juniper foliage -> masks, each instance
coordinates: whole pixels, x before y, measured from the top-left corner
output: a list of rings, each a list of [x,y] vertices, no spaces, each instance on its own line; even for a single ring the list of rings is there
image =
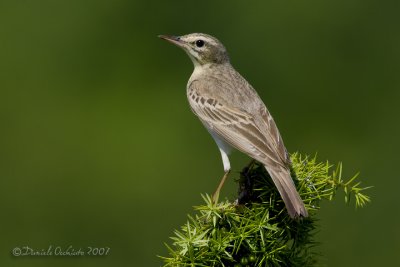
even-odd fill
[[[320,207],[320,200],[333,200],[338,190],[343,190],[345,197],[345,202],[349,203],[354,198],[356,207],[362,207],[371,200],[363,191],[368,187],[361,187],[356,175],[346,181],[342,180],[342,164],[340,163],[335,167],[328,162],[317,162],[316,157],[303,156],[295,152],[291,155],[292,165],[292,173],[298,190],[310,214],[308,218],[294,220],[289,217],[279,193],[262,164],[253,161],[240,172],[238,199],[233,203],[227,200],[214,204],[208,195],[202,196],[206,204],[195,207],[196,212],[195,216],[189,216],[187,223],[175,232],[171,246],[167,245],[169,252],[169,257],[162,257],[166,266],[292,266],[316,266],[318,258],[318,254],[314,247],[319,244],[314,240],[317,226],[316,214]]]

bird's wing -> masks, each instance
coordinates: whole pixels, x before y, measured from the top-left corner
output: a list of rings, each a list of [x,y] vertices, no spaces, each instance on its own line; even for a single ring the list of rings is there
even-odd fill
[[[266,123],[268,123],[268,127],[259,127],[250,113],[243,110],[225,105],[204,92],[200,87],[202,86],[200,82],[194,81],[189,85],[188,96],[188,100],[193,111],[208,128],[233,147],[247,154],[257,160],[272,167],[275,163],[284,167],[286,167],[285,155],[286,151],[283,145],[284,153],[279,152],[279,144],[281,140],[279,133],[272,119],[268,119],[268,111],[266,114]]]
[[[285,147],[281,136],[277,126],[276,125],[271,115],[265,106],[264,104],[260,109],[260,114],[263,122],[266,128],[268,143],[269,143],[273,146],[274,150],[285,164],[291,164],[290,160],[289,155]]]

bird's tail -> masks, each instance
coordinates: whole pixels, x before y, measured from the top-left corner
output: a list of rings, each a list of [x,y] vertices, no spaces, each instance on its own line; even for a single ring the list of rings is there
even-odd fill
[[[282,167],[274,168],[268,168],[265,166],[272,179],[278,190],[286,206],[287,211],[292,218],[301,217],[307,217],[308,213],[301,198],[296,189],[288,169]]]

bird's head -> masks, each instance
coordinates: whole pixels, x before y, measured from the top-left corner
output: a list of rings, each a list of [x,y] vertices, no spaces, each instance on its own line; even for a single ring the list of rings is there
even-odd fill
[[[160,35],[159,37],[172,43],[184,49],[189,56],[193,62],[195,66],[209,64],[223,64],[229,62],[229,58],[226,49],[220,41],[214,37],[206,34],[200,33],[192,33],[187,35],[179,36],[174,36]]]

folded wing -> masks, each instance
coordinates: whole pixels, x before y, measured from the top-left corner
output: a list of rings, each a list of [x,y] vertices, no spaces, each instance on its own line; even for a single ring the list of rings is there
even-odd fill
[[[253,116],[244,110],[228,106],[221,102],[204,93],[209,90],[202,90],[200,82],[195,81],[190,84],[188,92],[188,98],[193,111],[207,127],[233,147],[247,154],[251,157],[271,167],[275,165],[286,166],[286,151],[281,140],[278,130],[276,126],[265,107],[259,111],[261,120],[255,120]],[[261,126],[260,121],[263,123]]]

